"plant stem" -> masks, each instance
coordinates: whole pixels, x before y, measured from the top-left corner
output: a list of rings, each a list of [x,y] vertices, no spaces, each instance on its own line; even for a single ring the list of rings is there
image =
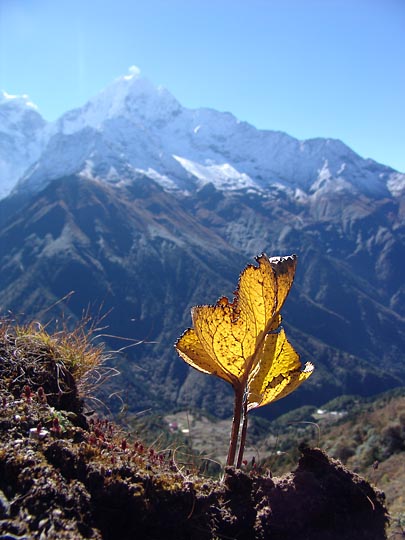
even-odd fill
[[[244,391],[242,386],[233,387],[235,392],[234,410],[231,433],[230,442],[227,460],[227,466],[231,466],[234,465],[235,458],[237,445],[242,412],[243,400]]]
[[[237,462],[237,468],[240,468],[242,463],[245,444],[248,424],[247,398],[246,395],[243,404],[243,422],[240,441],[238,457]]]

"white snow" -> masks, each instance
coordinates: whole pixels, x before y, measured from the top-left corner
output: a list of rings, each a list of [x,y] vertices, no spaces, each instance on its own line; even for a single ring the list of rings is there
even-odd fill
[[[329,168],[329,164],[327,158],[324,162],[324,163],[321,170],[319,170],[318,181],[323,182],[329,180],[332,176],[331,172]]]
[[[94,163],[91,159],[87,159],[83,168],[79,173],[79,176],[85,179],[92,180],[96,179],[95,175],[94,174]]]
[[[186,171],[200,180],[200,185],[204,185],[211,182],[216,188],[224,190],[235,190],[258,187],[256,183],[247,175],[245,173],[241,173],[228,163],[205,165],[174,155],[173,156],[182,166]]]
[[[27,95],[18,96],[2,91],[0,95],[0,199],[5,197],[12,191],[18,180],[31,165],[38,159],[46,144],[46,123],[37,111],[35,106],[29,99]]]
[[[37,105],[32,102],[27,94],[19,95],[14,95],[10,94],[5,91],[0,91],[0,106],[2,103],[13,102],[14,104],[18,104],[24,107],[28,107],[33,109],[37,111],[38,109]]]
[[[387,186],[391,194],[396,197],[400,196],[400,195],[405,193],[405,174],[399,173],[393,173],[391,174],[390,174],[387,182]]]
[[[300,188],[296,188],[294,194],[294,198],[299,202],[304,203],[307,201],[308,197],[308,195]]]
[[[120,178],[119,174],[115,167],[114,166],[110,166],[109,170],[106,176],[106,180],[109,181],[118,181]]]
[[[171,115],[172,111],[181,108],[177,101],[164,87],[156,87],[147,79],[140,76],[140,70],[135,66],[131,66],[129,74],[117,79],[81,108],[68,112],[58,120],[58,129],[66,134],[75,133],[87,127],[92,127],[96,129],[102,129],[106,121],[123,117],[139,126],[143,121],[152,122],[156,119]]]
[[[139,78],[141,76],[141,72],[138,66],[134,65],[133,65],[129,67],[129,74],[124,76],[123,77],[124,80],[130,80],[135,78]]]
[[[11,185],[24,176],[18,188],[40,189],[52,176],[74,173],[81,170],[84,175],[92,175],[96,171],[103,171],[101,180],[110,181],[130,180],[131,174],[145,174],[157,182],[166,190],[188,193],[210,182],[219,190],[247,190],[265,193],[275,189],[282,189],[302,203],[318,195],[324,196],[333,191],[365,192],[385,195],[402,193],[404,189],[404,176],[370,160],[364,160],[340,141],[331,139],[315,139],[300,141],[282,132],[259,130],[245,122],[241,122],[232,115],[205,108],[193,110],[182,107],[166,89],[154,85],[142,76],[138,66],[131,66],[127,74],[119,78],[82,107],[66,113],[56,122],[46,125],[43,120],[34,126],[26,114],[36,115],[28,96],[13,96],[4,92],[0,93],[0,134],[5,133],[19,143],[11,150],[0,142],[0,197],[5,195]],[[24,174],[37,160],[37,165]]]
[[[343,162],[340,167],[338,171],[337,170],[337,175],[339,175],[343,173],[346,168],[346,163]]]
[[[328,160],[324,160],[323,164],[321,169],[318,169],[318,174],[317,179],[313,183],[310,188],[310,191],[313,192],[319,191],[320,189],[324,187],[327,182],[333,177],[329,168]]]
[[[177,186],[174,180],[163,174],[158,173],[158,172],[151,168],[146,169],[148,170],[139,169],[135,169],[136,172],[143,174],[155,181],[165,189],[169,191],[178,190]]]

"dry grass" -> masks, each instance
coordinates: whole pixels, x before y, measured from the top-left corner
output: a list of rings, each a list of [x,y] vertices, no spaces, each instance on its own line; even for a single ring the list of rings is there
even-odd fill
[[[118,372],[105,364],[110,357],[106,352],[104,343],[97,339],[97,327],[90,319],[84,319],[78,323],[74,329],[70,331],[64,323],[62,328],[51,333],[39,323],[17,324],[13,321],[2,318],[0,322],[0,389],[11,393],[16,397],[20,396],[25,385],[34,390],[43,385],[48,397],[59,395],[73,394],[82,398],[95,396],[95,390],[107,379]]]

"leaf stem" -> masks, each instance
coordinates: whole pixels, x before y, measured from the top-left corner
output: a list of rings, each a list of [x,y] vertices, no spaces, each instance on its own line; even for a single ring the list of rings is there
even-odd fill
[[[235,397],[234,406],[234,410],[231,433],[230,442],[227,460],[227,466],[233,466],[235,459],[237,445],[242,412],[244,391],[242,386],[238,385],[239,386],[234,387]]]
[[[237,468],[240,468],[242,463],[246,438],[248,423],[248,413],[247,408],[248,402],[246,394],[245,393],[245,398],[243,404],[243,421],[240,441],[238,457],[237,462]]]

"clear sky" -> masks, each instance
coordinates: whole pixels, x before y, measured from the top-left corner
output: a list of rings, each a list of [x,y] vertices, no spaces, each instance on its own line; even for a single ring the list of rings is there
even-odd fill
[[[193,108],[204,106],[230,112],[260,128],[284,131],[298,138],[327,137],[339,138],[364,157],[369,157],[405,172],[405,0],[0,0],[0,88],[11,94],[28,94],[46,119],[52,120],[68,110],[81,105],[118,77],[127,73],[129,66],[137,64],[142,74],[157,85],[163,85],[185,106]]]

